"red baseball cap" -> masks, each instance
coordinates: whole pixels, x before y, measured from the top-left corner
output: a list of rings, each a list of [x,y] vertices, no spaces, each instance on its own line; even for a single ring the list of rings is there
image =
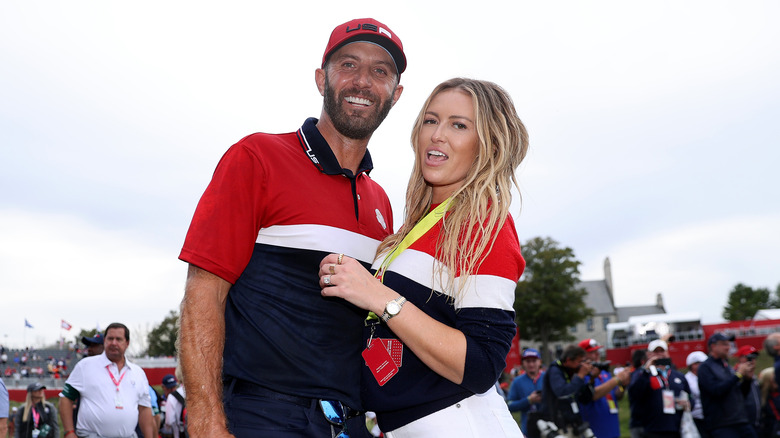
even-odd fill
[[[341,47],[353,42],[367,42],[375,44],[385,49],[393,59],[399,75],[405,71],[406,65],[406,58],[403,51],[403,46],[401,41],[396,34],[389,29],[389,27],[374,19],[370,18],[363,18],[361,19],[355,19],[338,26],[333,30],[325,50],[322,61],[322,67],[324,67],[330,55]]]
[[[747,356],[753,354],[757,355],[758,354],[758,350],[754,347],[750,345],[744,345],[738,349],[735,355],[736,357],[740,357]]]
[[[586,339],[581,341],[578,345],[586,351],[586,352],[590,352],[595,351],[601,348],[602,346],[594,339]]]

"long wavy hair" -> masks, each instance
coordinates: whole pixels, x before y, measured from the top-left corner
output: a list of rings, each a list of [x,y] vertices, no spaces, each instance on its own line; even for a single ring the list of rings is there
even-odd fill
[[[528,134],[515,109],[512,99],[504,89],[492,82],[462,78],[453,78],[438,85],[425,102],[415,122],[411,136],[411,141],[415,154],[415,162],[406,193],[405,219],[398,232],[385,239],[377,250],[377,255],[395,247],[430,210],[432,202],[432,189],[423,178],[419,153],[419,135],[428,107],[437,95],[448,90],[459,90],[469,94],[473,101],[478,142],[477,156],[469,170],[463,185],[452,194],[452,200],[437,240],[436,258],[442,263],[433,275],[438,275],[445,290],[451,290],[456,276],[459,276],[459,287],[450,294],[456,302],[461,298],[469,275],[476,272],[495,242],[497,231],[505,224],[512,198],[511,187],[519,188],[514,172],[526,155],[528,147]],[[444,267],[448,272],[444,279]]]

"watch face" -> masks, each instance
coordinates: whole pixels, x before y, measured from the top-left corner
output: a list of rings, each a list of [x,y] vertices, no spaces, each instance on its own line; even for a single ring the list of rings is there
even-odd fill
[[[395,315],[400,312],[401,307],[400,306],[397,302],[393,301],[390,302],[386,304],[386,312],[391,315]]]

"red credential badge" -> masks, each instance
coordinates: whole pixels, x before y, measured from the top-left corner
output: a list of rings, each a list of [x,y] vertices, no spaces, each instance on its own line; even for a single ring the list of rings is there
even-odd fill
[[[375,338],[363,352],[362,355],[367,365],[380,386],[382,386],[390,380],[398,371],[398,367],[391,356],[385,343],[380,338]]]

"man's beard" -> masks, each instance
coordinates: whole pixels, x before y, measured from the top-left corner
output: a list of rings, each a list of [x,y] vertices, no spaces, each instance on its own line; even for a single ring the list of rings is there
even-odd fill
[[[329,83],[329,79],[326,72],[324,88],[324,108],[325,112],[330,118],[336,130],[341,134],[350,139],[361,140],[369,138],[387,116],[392,106],[392,98],[380,103],[378,98],[372,93],[359,91],[355,89],[342,91],[340,96],[336,97],[334,92]],[[344,97],[348,95],[353,95],[363,97],[375,102],[376,109],[373,114],[366,118],[350,116],[342,107],[345,103]]]

